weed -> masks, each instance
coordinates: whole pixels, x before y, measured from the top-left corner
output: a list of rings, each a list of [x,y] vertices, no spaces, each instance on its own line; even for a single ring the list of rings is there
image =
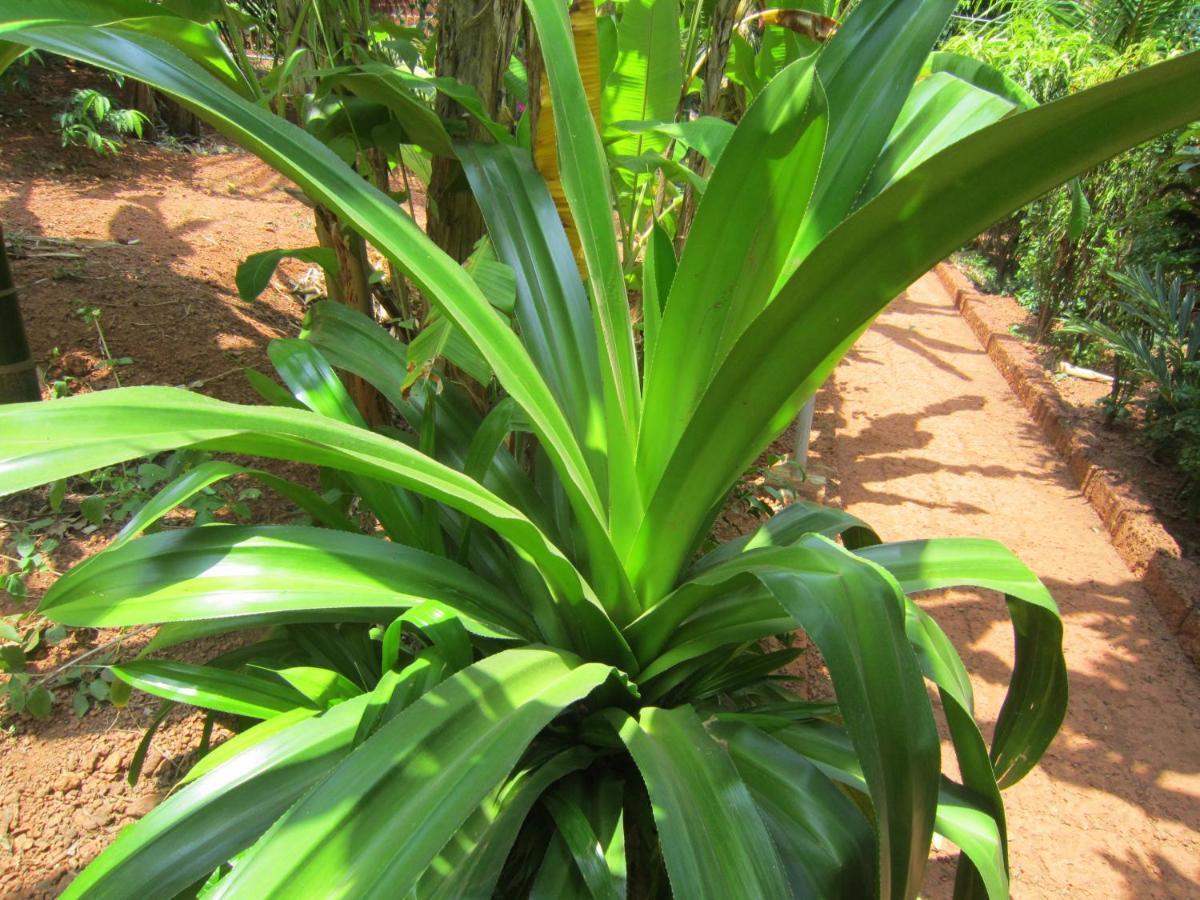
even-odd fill
[[[73,90],[66,109],[55,117],[60,127],[63,146],[85,146],[99,155],[115,155],[124,145],[121,137],[131,135],[142,138],[144,126],[150,122],[145,115],[136,110],[117,108],[106,94],[91,88]]]

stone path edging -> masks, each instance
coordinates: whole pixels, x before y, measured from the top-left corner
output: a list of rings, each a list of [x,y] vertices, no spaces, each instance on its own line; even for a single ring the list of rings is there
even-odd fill
[[[949,263],[940,263],[934,271],[983,348],[1068,466],[1083,493],[1109,531],[1113,545],[1141,583],[1193,662],[1200,665],[1200,567],[1197,563],[1184,559],[1179,545],[1154,516],[1151,505],[1134,484],[1119,483],[1113,475],[1090,458],[1086,447],[1071,428],[1068,408],[1027,345],[1005,331],[996,331],[981,312],[986,306],[985,296],[975,289],[966,276]]]

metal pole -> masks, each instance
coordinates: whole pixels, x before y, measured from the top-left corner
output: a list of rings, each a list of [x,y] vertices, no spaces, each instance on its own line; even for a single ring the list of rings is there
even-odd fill
[[[17,295],[8,262],[2,227],[0,227],[0,403],[35,401],[41,398],[35,365],[30,352],[17,300]]]

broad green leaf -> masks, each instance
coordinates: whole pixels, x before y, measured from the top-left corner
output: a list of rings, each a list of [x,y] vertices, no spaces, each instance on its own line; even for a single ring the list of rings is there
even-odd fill
[[[649,367],[657,348],[658,337],[661,330],[662,313],[677,269],[677,260],[671,239],[659,223],[655,222],[645,251],[643,275],[642,315],[643,325],[643,350],[644,366]]]
[[[475,809],[508,774],[528,744],[564,707],[586,696],[614,671],[607,665],[581,662],[568,654],[546,649],[507,650],[479,662],[442,683],[386,724],[276,824],[219,885],[214,896],[352,896],[383,892],[404,897]],[[353,855],[355,866],[345,866],[347,855]]]
[[[242,73],[216,30],[205,27],[183,16],[164,14],[170,12],[168,7],[141,0],[39,0],[35,11],[28,3],[22,8],[12,5],[13,17],[21,16],[21,27],[60,24],[108,25],[147,34],[172,45],[243,96],[254,99],[259,91]],[[0,24],[0,35],[6,31],[5,24]]]
[[[736,127],[731,123],[713,116],[702,116],[682,122],[662,121],[621,121],[612,123],[611,128],[636,134],[648,132],[663,136],[699,153],[714,167],[718,164]],[[638,156],[636,152],[625,155]]]
[[[174,661],[144,660],[111,667],[114,674],[132,686],[164,699],[225,713],[263,719],[301,707],[317,707],[312,701],[293,687],[268,678],[206,666]]]
[[[1066,667],[1062,652],[1062,623],[1053,598],[1032,572],[999,543],[978,539],[944,539],[885,544],[856,551],[889,571],[907,593],[950,587],[977,586],[1004,593],[1013,625],[1016,661],[1012,680],[995,729],[992,754],[997,780],[1002,788],[1016,783],[1036,764],[1061,725],[1066,709],[1068,688]]]
[[[546,851],[529,892],[528,900],[593,900],[592,895],[581,875],[562,836],[556,833],[550,838]]]
[[[462,143],[457,151],[484,217],[497,254],[516,274],[516,316],[527,349],[571,422],[577,438],[590,454],[589,464],[599,486],[606,482],[604,447],[606,439],[600,399],[602,390],[597,352],[597,338],[585,289],[550,195],[527,153],[516,147]]]
[[[436,900],[493,896],[504,864],[526,816],[546,789],[562,777],[587,765],[593,757],[592,752],[582,747],[574,747],[555,756],[543,763],[520,771],[490,793],[439,854],[419,880],[416,890],[418,896]]]
[[[243,731],[239,732],[216,746],[191,767],[177,785],[181,787],[194,781],[248,749],[260,743],[269,737],[287,729],[299,722],[317,715],[321,711],[316,708],[299,706],[286,712],[279,713],[261,721]]]
[[[935,811],[939,757],[938,738],[925,688],[902,624],[903,593],[884,570],[872,564],[860,565],[860,559],[822,536],[810,534],[789,547],[754,549],[711,569],[673,595],[684,610],[693,609],[724,590],[726,605],[701,605],[699,618],[712,611],[715,621],[704,626],[727,641],[729,624],[754,629],[756,620],[778,632],[783,630],[760,593],[740,597],[736,590],[755,580],[817,645],[830,672],[839,706],[870,786],[879,835],[881,895],[903,897],[919,885]],[[668,646],[694,640],[686,624],[671,631]],[[667,654],[644,669],[640,679],[663,669]],[[647,649],[630,630],[631,644],[643,654]]]
[[[620,827],[621,795],[619,788],[613,799],[617,802],[609,809],[604,821],[594,823],[588,813],[588,797],[578,778],[574,778],[560,784],[544,796],[543,803],[551,814],[557,831],[574,861],[580,875],[595,900],[622,900],[625,896],[625,861],[622,845],[620,854],[611,859],[609,852]],[[597,825],[604,826],[598,836]],[[602,786],[606,782],[591,782]]]
[[[554,0],[526,0],[526,6],[539,35],[559,141],[558,156],[562,185],[580,240],[600,332],[604,399],[610,421],[609,434],[610,453],[622,452],[617,466],[624,465],[624,450],[616,439],[623,434],[631,442],[640,411],[640,388],[625,287],[612,221],[612,208],[604,151],[589,106],[573,45],[567,7]],[[630,511],[617,509],[614,516]]]
[[[298,339],[274,339],[268,345],[268,355],[273,365],[296,399],[314,412],[355,427],[366,428],[366,424],[345,387],[321,354],[311,343]],[[349,480],[355,491],[378,520],[392,540],[436,552],[438,547],[423,534],[419,502],[412,494],[394,485],[358,475],[350,475]]]
[[[343,701],[351,699],[364,692],[344,676],[329,669],[312,666],[298,666],[273,670],[275,675],[305,697],[317,708],[324,709]]]
[[[876,850],[873,829],[860,810],[806,758],[759,729],[742,724],[716,723],[708,728],[724,744],[747,787],[780,854],[795,896],[828,897],[866,897],[874,894],[876,883]]]
[[[782,286],[794,267],[852,210],[924,62],[957,5],[956,0],[881,0],[855,6],[834,37],[818,56],[816,68],[828,100],[829,132],[825,158],[806,221],[795,238],[792,264],[777,283]]]
[[[833,366],[885,305],[937,261],[1006,214],[1068,178],[1139,141],[1200,116],[1200,97],[1186,88],[1200,75],[1200,53],[1193,52],[983,128],[917,167],[851,216],[812,252],[737,343],[710,382],[648,504],[640,534],[627,560],[645,603],[664,594],[720,497],[827,377]]]
[[[401,414],[404,419],[415,426],[421,420],[417,411],[404,395],[402,389],[407,373],[407,348],[371,318],[344,305],[329,301],[319,301],[311,306],[306,313],[300,337],[318,347],[331,365],[359,376],[376,388]]]
[[[682,81],[678,28],[679,6],[677,0],[631,0],[623,4],[617,28],[617,47],[613,68],[604,81],[602,100],[602,118],[607,136],[619,134],[622,129],[612,126],[621,122],[670,122],[674,120]],[[664,134],[646,131],[618,137],[611,147],[613,154],[636,157],[653,150],[662,151],[669,139]]]
[[[616,64],[618,37],[616,16],[603,14],[597,16],[596,27],[597,49],[600,87],[602,91]]]
[[[1010,897],[1006,847],[1002,817],[999,824],[987,805],[972,791],[943,777],[939,798],[938,813],[935,825],[936,831],[955,844],[970,863],[990,900],[1006,900]],[[963,897],[960,886],[964,876],[960,866],[956,892],[957,897]]]
[[[682,163],[670,158],[655,150],[647,150],[636,156],[615,155],[610,158],[612,169],[624,177],[629,176],[652,175],[662,170],[669,179],[679,182],[687,181],[701,195],[707,188],[708,180]],[[643,208],[650,209],[651,203],[647,200],[643,202]]]
[[[397,484],[466,513],[500,534],[531,561],[556,593],[555,605],[538,609],[539,627],[555,645],[578,647],[591,658],[608,658],[632,666],[628,648],[575,568],[522,513],[458,471],[446,467],[405,444],[304,411],[235,405],[172,388],[130,388],[86,394],[48,404],[12,404],[0,408],[0,492],[10,492],[186,444],[320,464]],[[75,416],[85,409],[103,439],[79,443]]]
[[[608,716],[631,754],[646,785],[654,811],[660,841],[674,896],[691,898],[790,897],[784,868],[755,804],[724,748],[707,733],[693,708],[685,705],[672,709],[642,708],[637,717],[613,709]]]
[[[315,246],[302,248],[270,250],[251,255],[240,263],[236,272],[235,281],[239,295],[243,300],[254,301],[266,289],[282,258],[293,258],[320,266],[324,272],[326,278],[336,281],[339,277],[339,266],[335,252],[328,248]]]
[[[431,598],[468,616],[519,634],[536,634],[527,612],[493,586],[446,559],[367,536],[295,526],[212,526],[150,535],[85,561],[60,578],[42,600],[41,612],[67,624],[110,627],[291,611],[343,608],[408,608]]]
[[[348,165],[353,165],[361,153],[373,148],[385,148],[402,143],[407,136],[386,105],[350,94],[304,95],[300,102],[299,122],[304,129]]]
[[[336,509],[313,491],[267,472],[217,460],[210,460],[199,464],[163,487],[133,515],[109,545],[112,550],[135,538],[170,512],[210,485],[230,477],[243,476],[253,478],[293,502],[317,522],[338,530],[358,532],[358,528]]]
[[[831,539],[840,538],[844,546],[852,550],[880,543],[880,538],[866,522],[840,509],[797,499],[774,515],[754,532],[725,542],[696,562],[685,577],[693,577],[741,553],[763,547],[791,545],[806,534],[817,533]]]
[[[860,202],[864,202],[875,196],[888,185],[936,153],[968,135],[1013,113],[1018,107],[1004,98],[980,89],[947,74],[937,73],[917,83],[901,112],[860,194]]]
[[[168,798],[141,819],[128,827],[66,888],[63,898],[126,898],[130,896],[173,896],[251,845],[271,824],[349,753],[366,698],[340,704],[322,716],[308,718],[263,739]]]
[[[477,90],[474,86],[459,81],[452,77],[429,77],[423,80],[435,87],[438,91],[456,102],[481,124],[496,142],[510,144],[514,143],[514,139],[507,128],[495,121],[487,112]],[[405,78],[414,77],[402,72],[401,76]],[[517,62],[515,55],[510,62]],[[506,86],[510,79],[505,78]],[[526,89],[526,98],[523,102],[528,102]]]
[[[414,144],[440,156],[454,156],[450,138],[443,124],[427,101],[413,91],[414,86],[425,87],[422,80],[382,63],[369,61],[348,70],[337,70],[321,77],[321,91],[342,87],[359,97],[386,107],[403,128],[408,143]]]
[[[469,637],[460,618],[448,607],[433,601],[427,602],[408,610],[391,623],[385,631],[382,643],[382,666],[384,670],[394,667],[400,655],[402,636],[406,625],[413,631],[419,632],[430,645],[438,648],[450,669],[450,674],[468,666],[473,660],[473,652]]]
[[[757,576],[818,646],[829,669],[842,715],[865,775],[875,812],[879,840],[881,897],[912,896],[919,887],[936,811],[937,781],[940,763],[937,733],[920,673],[903,631],[899,587],[877,567],[852,565],[853,555],[816,535],[801,540],[793,550],[779,551],[790,565]]]
[[[935,832],[951,839],[966,854],[982,877],[982,882],[993,900],[1008,898],[1008,882],[1002,832],[975,795],[944,777],[940,780]],[[864,791],[865,785],[862,771],[846,733],[839,727],[825,722],[812,721],[785,726],[772,731],[772,737],[810,759],[826,776],[856,791]]]
[[[506,314],[513,314],[516,302],[516,276],[513,268],[498,260],[493,242],[486,235],[480,239],[464,266],[491,304]]]
[[[745,36],[735,29],[730,40],[729,53],[726,63],[726,75],[731,83],[740,85],[745,91],[748,101],[753,101],[765,86],[759,75],[756,65],[756,51]]]
[[[450,673],[439,648],[426,647],[417,654],[413,661],[400,670],[390,669],[383,671],[377,683],[368,696],[367,706],[364,711],[354,738],[354,747],[358,746],[374,735],[376,731],[443,681]]]
[[[789,68],[757,98],[734,131],[719,166],[712,176],[682,254],[663,312],[661,328],[654,354],[647,361],[644,414],[638,448],[638,468],[643,493],[649,495],[726,345],[746,317],[753,317],[766,304],[781,269],[789,258],[793,236],[802,221],[823,157],[827,121],[823,96],[814,82],[812,66],[802,61]]]
[[[987,91],[1004,99],[1023,110],[1031,109],[1037,106],[1037,102],[1027,90],[1000,70],[986,63],[955,53],[944,51],[937,51],[930,54],[926,64],[930,73],[944,72],[983,90]]]

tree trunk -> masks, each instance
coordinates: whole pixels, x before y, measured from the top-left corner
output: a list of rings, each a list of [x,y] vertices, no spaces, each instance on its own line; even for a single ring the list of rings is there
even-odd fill
[[[200,119],[189,110],[141,82],[130,81],[130,104],[132,108],[146,116],[150,123],[149,128],[150,135],[154,134],[160,122],[165,125],[168,133],[179,138],[199,138],[201,133]]]
[[[373,319],[372,296],[369,282],[370,268],[366,253],[366,244],[363,238],[343,225],[332,212],[320,206],[315,206],[314,211],[316,235],[321,246],[334,249],[339,265],[339,278],[327,280],[327,289],[331,299],[355,309]],[[377,390],[363,379],[350,373],[343,373],[342,378],[355,405],[369,426],[387,423],[388,419],[385,402]]]
[[[452,77],[477,89],[488,115],[497,116],[503,94],[503,76],[508,67],[520,20],[521,0],[445,0],[438,6],[439,26],[435,70],[439,76]],[[428,233],[435,243],[458,261],[466,260],[484,230],[482,215],[470,192],[463,170],[455,159],[434,158],[428,201]],[[464,122],[468,140],[491,141],[487,131],[472,118],[468,117],[457,103],[439,93],[436,102],[436,112],[445,119],[456,119]]]
[[[712,15],[712,35],[703,69],[703,89],[700,108],[700,116],[712,116],[718,113],[721,97],[721,89],[733,30],[739,19],[739,12],[743,4],[741,0],[716,0]],[[676,241],[678,250],[682,248],[694,217],[698,198],[690,181],[686,186],[679,218]],[[704,158],[694,150],[688,150],[683,164],[703,175],[707,166]]]
[[[8,263],[2,228],[0,226],[0,403],[35,401],[40,399],[40,392],[36,370],[27,341],[14,284]]]

